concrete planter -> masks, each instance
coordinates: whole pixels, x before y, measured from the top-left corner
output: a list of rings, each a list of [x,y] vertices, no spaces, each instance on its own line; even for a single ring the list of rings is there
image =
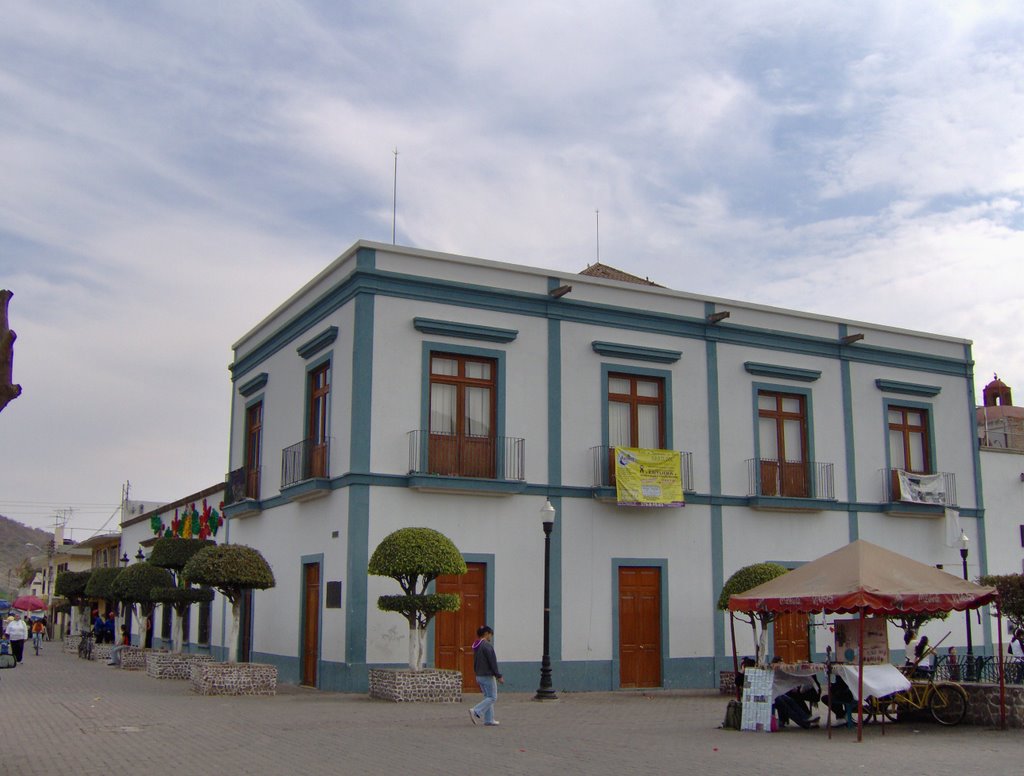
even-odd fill
[[[968,694],[969,706],[963,724],[991,727],[998,727],[1000,722],[999,701],[999,685],[965,683],[961,684]],[[1024,728],[1024,686],[1006,684],[1006,722],[1008,728]]]
[[[124,670],[141,670],[147,668],[147,656],[153,653],[149,650],[134,646],[129,646],[120,651],[120,668]]]
[[[373,698],[395,702],[416,702],[459,703],[462,699],[462,673],[454,670],[428,669],[413,671],[406,669],[386,669],[378,668],[369,670],[369,696]]]
[[[148,676],[161,679],[191,680],[191,664],[198,662],[212,662],[212,656],[207,654],[198,654],[167,652],[150,652],[144,656],[144,665]]]
[[[269,664],[248,663],[219,663],[204,661],[190,661],[191,688],[195,693],[203,695],[275,695],[278,672],[277,667]]]

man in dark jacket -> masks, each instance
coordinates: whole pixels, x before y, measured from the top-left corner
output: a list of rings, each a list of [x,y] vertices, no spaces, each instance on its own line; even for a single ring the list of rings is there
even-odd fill
[[[474,652],[474,672],[479,686],[484,696],[483,700],[468,711],[474,726],[482,719],[487,726],[496,726],[501,724],[494,719],[493,707],[497,699],[497,684],[504,681],[498,667],[495,653],[492,644],[493,630],[490,626],[484,625],[477,629],[478,638],[472,645]]]

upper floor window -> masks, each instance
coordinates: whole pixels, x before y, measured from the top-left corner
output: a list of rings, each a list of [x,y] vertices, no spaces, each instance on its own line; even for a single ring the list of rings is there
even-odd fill
[[[891,468],[922,474],[931,473],[931,463],[929,459],[928,420],[928,411],[924,409],[889,405],[888,410],[888,436],[890,463]]]
[[[431,473],[472,477],[494,478],[495,468],[497,363],[492,359],[451,353],[431,353],[430,358],[429,434],[429,468]]]
[[[329,377],[330,362],[326,362],[308,373],[308,409],[307,432],[308,456],[308,477],[326,477],[327,473],[329,428],[328,423],[328,402],[330,390]]]
[[[758,418],[758,435],[760,466],[760,494],[794,497],[807,497],[809,484],[807,458],[807,430],[806,395],[759,390],[757,394]]]
[[[245,497],[259,500],[262,445],[262,417],[263,411],[262,400],[248,407],[246,412],[245,467]]]
[[[665,449],[664,383],[663,379],[620,373],[608,373],[608,447],[629,447],[651,449]]]

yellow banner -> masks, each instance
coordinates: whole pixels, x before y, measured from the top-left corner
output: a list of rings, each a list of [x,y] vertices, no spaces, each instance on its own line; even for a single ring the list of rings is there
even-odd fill
[[[618,504],[651,507],[684,507],[684,499],[681,472],[681,455],[680,451],[614,447],[615,461],[616,493]]]

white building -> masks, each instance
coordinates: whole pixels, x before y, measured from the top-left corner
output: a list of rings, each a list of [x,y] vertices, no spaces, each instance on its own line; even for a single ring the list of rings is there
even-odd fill
[[[497,650],[511,689],[536,687],[542,647],[543,541],[539,512],[546,499],[558,511],[552,540],[551,651],[555,688],[595,690],[640,686],[711,687],[732,663],[727,619],[715,606],[723,581],[739,567],[766,559],[797,566],[860,537],[928,563],[958,564],[958,548],[947,546],[945,507],[954,507],[976,553],[977,572],[986,570],[970,342],[964,340],[678,292],[596,265],[580,275],[359,241],[234,345],[230,478],[240,499],[228,505],[226,540],[258,547],[273,567],[278,586],[253,595],[242,636],[254,659],[278,664],[283,680],[329,689],[364,690],[368,665],[403,665],[407,654],[405,620],[376,609],[377,596],[400,592],[392,580],[366,576],[369,555],[384,536],[401,526],[428,525],[451,537],[470,565],[470,574],[438,583],[463,595],[461,613],[439,617],[428,635],[431,664],[456,667],[466,659],[472,631],[484,621],[495,627]],[[620,506],[610,482],[609,447],[681,450],[686,507],[647,508]],[[776,625],[775,652],[791,657],[824,652],[825,631],[794,617]],[[975,631],[975,652],[991,648],[990,626]],[[949,622],[950,644],[964,644],[963,622]],[[898,490],[898,470],[921,476]],[[924,504],[907,502],[922,483]]]

